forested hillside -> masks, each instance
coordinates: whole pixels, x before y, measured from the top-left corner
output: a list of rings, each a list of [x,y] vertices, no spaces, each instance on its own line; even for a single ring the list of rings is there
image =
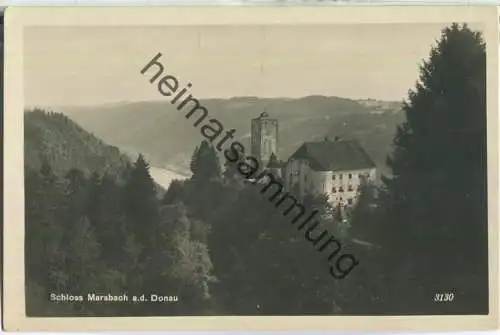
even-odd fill
[[[256,188],[234,175],[222,173],[213,147],[204,142],[195,153],[191,162],[192,176],[189,180],[174,182],[163,198],[159,197],[149,171],[149,165],[141,154],[133,165],[117,151],[86,132],[63,115],[38,111],[26,114],[26,164],[25,169],[26,241],[25,245],[26,261],[27,312],[29,316],[66,315],[182,315],[311,313],[316,314],[347,313],[353,304],[337,290],[329,273],[327,263],[298,233],[286,228],[289,223]],[[50,293],[61,292],[86,298],[88,293],[136,296],[154,294],[179,297],[176,303],[126,303],[58,302],[50,301]],[[278,275],[283,287],[270,296],[270,284]],[[316,199],[318,209],[327,210],[328,206],[322,199]],[[299,266],[305,263],[311,264],[306,270]],[[331,221],[332,229],[338,225]]]
[[[146,315],[151,313],[151,306],[114,306],[71,302],[59,303],[50,300],[50,293],[66,293],[71,295],[104,294],[145,294],[152,292],[161,295],[178,295],[184,305],[168,305],[152,312],[162,314],[203,313],[203,306],[200,301],[207,293],[205,274],[212,268],[207,247],[191,235],[191,224],[185,212],[166,206],[160,207],[159,189],[150,176],[148,163],[141,154],[133,165],[117,148],[108,146],[63,115],[39,110],[25,113],[25,213],[26,295],[27,313],[31,316],[56,315]]]
[[[47,161],[56,173],[61,173],[75,167],[87,173],[95,171],[103,172],[107,171],[115,174],[130,162],[126,156],[120,153],[119,149],[106,144],[96,137],[86,131],[66,116],[60,113],[46,112],[41,110],[25,111],[24,118],[24,130],[25,164],[28,168],[40,169],[43,161]]]

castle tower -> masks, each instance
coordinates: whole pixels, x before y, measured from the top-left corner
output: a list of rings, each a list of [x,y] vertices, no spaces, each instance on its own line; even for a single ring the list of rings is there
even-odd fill
[[[266,167],[273,153],[276,155],[278,146],[278,120],[270,118],[266,112],[262,112],[258,118],[252,119],[251,124],[251,155],[258,160],[262,167]]]

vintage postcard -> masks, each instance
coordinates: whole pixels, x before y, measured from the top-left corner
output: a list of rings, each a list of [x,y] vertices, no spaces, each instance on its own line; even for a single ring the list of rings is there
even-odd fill
[[[495,329],[498,325],[498,15],[495,6],[399,7],[336,7],[206,7],[8,8],[5,13],[4,210],[4,328],[14,331],[99,330],[452,330]]]

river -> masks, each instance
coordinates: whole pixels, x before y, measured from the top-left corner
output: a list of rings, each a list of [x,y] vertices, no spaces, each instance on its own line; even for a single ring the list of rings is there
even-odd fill
[[[172,180],[178,179],[181,180],[189,178],[189,177],[172,171],[164,168],[162,168],[150,166],[150,174],[154,181],[165,189],[168,189]]]

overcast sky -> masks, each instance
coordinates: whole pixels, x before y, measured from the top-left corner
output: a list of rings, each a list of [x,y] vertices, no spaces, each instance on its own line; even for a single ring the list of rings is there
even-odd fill
[[[198,98],[245,96],[280,97],[300,97],[314,94],[358,98],[372,98],[388,100],[402,100],[414,85],[421,60],[427,57],[431,46],[445,25],[427,24],[374,24],[368,25],[267,26],[173,27],[38,27],[25,29],[24,52],[25,103],[30,106],[89,105],[122,101],[165,100],[139,71],[160,51],[165,71],[177,77],[181,85],[192,82],[191,93]]]

